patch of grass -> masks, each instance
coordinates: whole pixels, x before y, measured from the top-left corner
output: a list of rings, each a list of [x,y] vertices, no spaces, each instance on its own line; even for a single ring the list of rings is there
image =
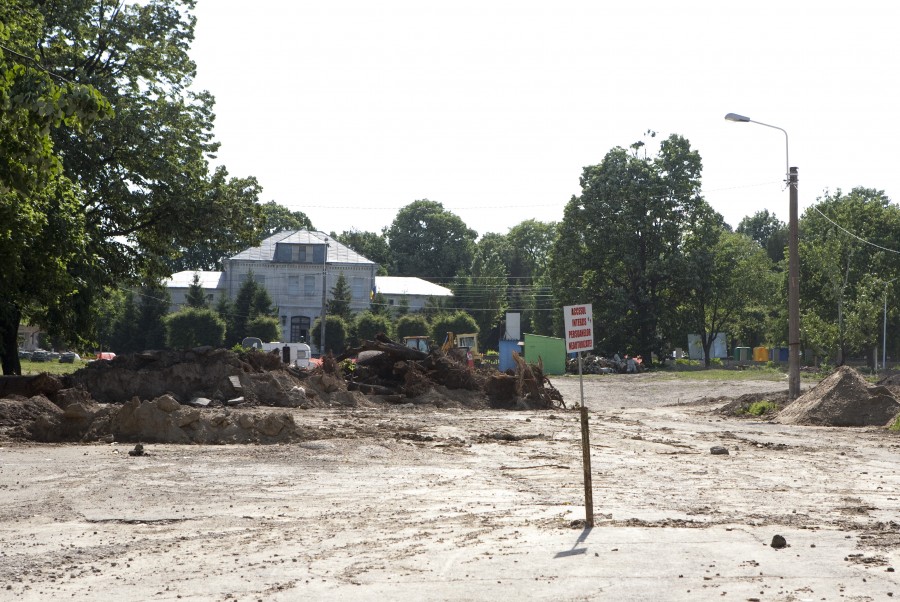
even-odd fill
[[[780,381],[785,378],[785,373],[780,370],[763,366],[750,366],[743,370],[738,370],[718,368],[687,370],[659,370],[677,380],[710,380],[717,381],[740,380],[763,380]]]
[[[760,416],[767,414],[777,413],[779,410],[779,406],[774,402],[767,400],[760,401],[754,402],[747,408],[747,413],[754,416]]]
[[[892,431],[900,431],[900,416],[898,416],[894,421],[888,428]]]
[[[61,363],[57,361],[37,362],[33,362],[29,360],[20,360],[22,372],[23,375],[36,375],[42,373],[47,373],[53,375],[64,375],[72,373],[87,365],[86,361],[82,360],[71,363]]]

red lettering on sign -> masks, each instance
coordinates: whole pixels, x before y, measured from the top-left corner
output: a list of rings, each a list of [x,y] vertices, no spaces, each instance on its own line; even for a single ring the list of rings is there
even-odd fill
[[[586,313],[586,308],[582,306],[583,307],[574,307],[572,310],[572,315],[585,315]]]

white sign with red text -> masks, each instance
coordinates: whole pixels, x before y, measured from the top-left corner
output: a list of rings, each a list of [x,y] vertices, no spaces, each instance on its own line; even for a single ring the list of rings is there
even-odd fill
[[[564,318],[566,349],[567,352],[577,352],[590,350],[594,347],[593,333],[592,304],[564,306]]]

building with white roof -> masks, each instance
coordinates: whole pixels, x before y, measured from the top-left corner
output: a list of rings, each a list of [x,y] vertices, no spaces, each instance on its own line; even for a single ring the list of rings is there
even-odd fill
[[[375,290],[385,298],[389,306],[395,306],[400,304],[402,300],[406,301],[411,312],[421,311],[429,298],[443,299],[453,295],[452,290],[416,277],[401,277],[375,276]]]
[[[188,291],[196,274],[211,306],[223,295],[234,300],[243,283],[251,277],[266,289],[277,309],[285,342],[309,342],[312,323],[322,314],[323,294],[328,297],[342,273],[352,293],[351,309],[355,312],[369,310],[372,292],[380,292],[391,306],[399,305],[405,298],[411,311],[421,310],[429,297],[442,298],[452,296],[451,290],[415,277],[376,277],[377,264],[321,232],[298,230],[278,233],[263,240],[259,246],[247,249],[224,261],[223,271],[186,271],[175,273],[166,283],[172,301],[171,312],[185,306]]]

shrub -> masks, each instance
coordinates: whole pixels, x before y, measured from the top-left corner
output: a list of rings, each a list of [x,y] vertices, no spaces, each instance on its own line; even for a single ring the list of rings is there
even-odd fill
[[[167,315],[164,319],[167,343],[170,348],[184,349],[207,345],[216,347],[221,346],[224,340],[226,324],[213,310],[205,309],[187,308],[172,314]]]
[[[764,400],[751,403],[746,413],[756,416],[761,416],[765,414],[770,414],[775,413],[779,410],[779,406],[774,402],[767,400]]]

